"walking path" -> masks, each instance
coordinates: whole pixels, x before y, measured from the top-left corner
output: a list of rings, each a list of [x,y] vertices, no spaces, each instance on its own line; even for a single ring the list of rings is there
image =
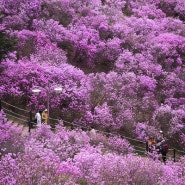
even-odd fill
[[[14,126],[18,127],[21,131],[21,135],[24,136],[28,135],[29,131],[29,127],[26,125],[24,125],[14,121],[15,120],[9,119],[8,118],[8,122],[12,124],[12,126]]]
[[[12,124],[19,127],[22,131],[22,136],[24,136],[28,135],[29,131],[29,127],[28,123],[30,119],[29,114],[30,116],[30,112],[26,110],[19,108],[6,102],[2,101],[3,104],[8,106],[3,107],[4,112],[5,112],[7,117]],[[143,156],[145,156],[145,142],[141,141],[137,139],[127,137],[123,135],[119,135],[123,138],[127,139],[135,149],[135,152]],[[77,127],[82,129],[89,130],[90,128],[82,125],[69,122],[63,120],[64,124],[69,126],[70,125],[73,127]],[[106,134],[104,135],[111,136],[118,136],[118,134],[116,133],[110,133],[103,131],[99,130],[95,130],[99,133]],[[183,155],[185,155],[185,151],[182,151],[175,149],[176,154],[175,154],[177,158],[178,158]],[[174,149],[169,149],[170,151],[168,155],[169,156],[172,158],[174,158]],[[52,119],[51,117],[51,120],[57,123],[60,120],[56,119]],[[17,111],[15,112],[7,108],[7,107],[16,109]],[[22,115],[22,112],[25,112],[25,115]],[[25,116],[26,115],[28,116]]]

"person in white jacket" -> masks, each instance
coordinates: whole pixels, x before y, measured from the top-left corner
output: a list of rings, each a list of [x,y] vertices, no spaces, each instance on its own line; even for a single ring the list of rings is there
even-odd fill
[[[37,122],[37,127],[41,127],[42,123],[41,125],[42,122],[41,117],[42,112],[40,111],[38,111],[35,116],[35,118]]]

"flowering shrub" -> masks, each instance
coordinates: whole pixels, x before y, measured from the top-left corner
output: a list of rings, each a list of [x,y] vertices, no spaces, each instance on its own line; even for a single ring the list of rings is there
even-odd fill
[[[155,113],[154,115],[154,119],[156,120],[159,125],[160,126],[164,128],[165,132],[169,134],[173,134],[177,133],[183,129],[184,129],[184,125],[183,121],[185,114],[185,112],[180,109],[181,110],[175,109],[177,110],[172,110],[170,106],[166,105],[167,106],[162,105]],[[168,124],[169,122],[170,124],[170,125]]]
[[[16,37],[18,42],[12,53],[11,47],[3,47],[1,53],[0,70],[1,74],[0,83],[0,97],[15,105],[30,109],[44,109],[47,105],[47,88],[49,88],[51,117],[59,118],[88,126],[94,126],[110,132],[114,131],[138,137],[143,140],[151,135],[156,135],[161,126],[170,143],[184,143],[185,113],[184,98],[185,76],[184,69],[185,37],[185,7],[184,0],[93,0],[80,0],[76,1],[64,0],[0,0],[0,28],[2,39],[6,36],[5,40]],[[66,160],[69,155],[72,159],[84,146],[89,148],[89,142],[96,143],[101,139],[107,143],[113,144],[116,149],[121,144],[121,152],[125,150],[127,143],[119,138],[108,142],[101,136],[94,140],[81,131],[65,135],[62,130],[60,134],[68,139],[64,140],[59,135],[54,144],[49,138],[55,137],[45,128],[46,133],[38,132],[36,136],[38,142],[47,141],[49,150],[55,151],[55,155],[59,155],[59,159]],[[32,94],[33,86],[43,86],[42,92],[37,96]],[[55,94],[52,88],[58,85],[62,87],[62,94]],[[7,125],[2,125],[2,129],[9,130],[13,128]],[[69,139],[72,149],[67,145]],[[57,154],[57,147],[62,154]],[[81,174],[76,167],[76,174]],[[74,165],[70,161],[71,169]],[[180,149],[184,147],[179,144]],[[69,167],[68,172],[72,173]],[[154,180],[154,184],[159,183]]]
[[[117,151],[122,154],[132,153],[134,150],[133,148],[128,141],[117,136],[113,136],[115,137],[109,137],[108,142],[109,147],[116,151]]]
[[[102,141],[103,135],[93,134],[78,129],[70,131],[62,126],[57,126],[56,133],[52,132],[48,126],[42,126],[25,137],[17,135],[17,128],[11,129],[6,122],[0,125],[1,131],[3,127],[4,129],[1,135],[0,141],[4,148],[8,148],[10,145],[10,140],[13,148],[8,150],[3,154],[1,149],[0,172],[0,184],[4,185],[7,184],[29,184],[27,185],[36,184],[101,184],[150,184],[178,184],[183,185],[185,177],[183,172],[184,170],[184,157],[182,157],[180,162],[175,163],[171,161],[167,160],[166,165],[157,160],[155,161],[149,158],[137,156],[132,154],[133,148],[127,141],[116,136],[107,138],[105,135]],[[92,146],[90,141],[95,140],[95,137],[101,141],[101,143]],[[24,143],[20,141],[24,138]],[[14,143],[16,144],[17,148],[15,148]]]
[[[6,117],[2,111],[0,111],[0,156],[2,156],[6,154],[11,153],[17,154],[18,152],[22,152],[24,149],[24,140],[21,135],[22,131],[21,129],[15,126],[14,126],[9,122],[7,122]]]
[[[185,148],[185,134],[181,133],[180,136],[181,141],[180,141],[183,147],[184,150]]]
[[[1,55],[0,68],[1,73],[0,84],[0,97],[15,104],[35,109],[44,109],[46,105],[47,93],[45,88],[51,85],[50,100],[51,115],[87,126],[92,126],[107,131],[127,134],[145,141],[150,135],[157,136],[159,129],[163,129],[165,136],[169,139],[169,143],[184,149],[185,138],[184,133],[185,125],[184,88],[185,77],[184,73],[185,33],[184,21],[185,17],[185,4],[183,0],[93,0],[80,0],[76,1],[64,0],[0,0],[0,30],[11,38],[17,37],[17,45],[11,54],[5,47]],[[21,130],[8,123],[5,116],[0,111],[0,151],[1,155],[0,168],[0,184],[107,184],[158,184],[183,185],[185,180],[184,173],[184,157],[177,163],[168,160],[166,165],[161,164],[157,159],[154,161],[150,159],[132,155],[134,150],[128,141],[116,136],[106,136],[98,132],[94,133],[77,130],[70,131],[62,127],[57,127],[55,133],[51,132],[49,127],[45,126],[25,137],[21,136]],[[31,90],[36,85],[44,87],[39,96],[34,96]],[[56,85],[62,86],[62,93],[56,95],[51,89]]]

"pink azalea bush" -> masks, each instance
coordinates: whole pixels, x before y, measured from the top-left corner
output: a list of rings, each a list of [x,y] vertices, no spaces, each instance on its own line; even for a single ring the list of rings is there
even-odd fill
[[[86,0],[71,1],[67,0],[0,0],[0,29],[7,33],[11,38],[16,38],[16,45],[13,51],[5,51],[0,64],[0,98],[16,106],[35,111],[46,109],[47,89],[50,88],[50,116],[88,127],[93,127],[111,133],[122,134],[145,141],[149,136],[157,136],[160,129],[162,129],[171,146],[184,151],[185,108],[184,104],[185,80],[184,69],[185,37],[185,4],[183,0],[96,0],[92,1]],[[48,127],[44,127],[23,139],[21,135],[21,130],[10,125],[1,112],[0,119],[1,123],[0,130],[1,153],[2,157],[0,174],[1,178],[0,184],[109,184],[183,184],[184,180],[183,169],[183,157],[181,163],[170,162],[165,166],[158,162],[132,155],[133,148],[127,141],[117,136],[109,137],[99,133],[94,134],[79,130],[68,131],[63,127],[57,127],[56,133],[52,133]],[[33,86],[41,86],[43,91],[37,96],[32,93]],[[62,94],[56,94],[52,89],[57,86],[62,87]],[[125,157],[119,154],[130,154]]]
[[[52,85],[59,85],[63,87],[62,95],[51,94],[50,108],[54,108],[53,116],[62,117],[78,123],[97,126],[102,129],[124,131],[133,134],[133,130],[137,130],[138,123],[145,123],[148,128],[158,129],[165,126],[157,120],[156,112],[160,111],[161,103],[171,106],[172,111],[176,111],[173,121],[165,118],[173,136],[184,129],[184,124],[182,116],[184,109],[181,99],[183,98],[184,88],[183,55],[185,46],[184,42],[185,28],[183,23],[184,17],[183,9],[184,5],[183,0],[163,1],[114,1],[84,1],[72,2],[64,0],[60,1],[37,0],[25,2],[22,0],[10,1],[1,0],[0,5],[0,10],[2,14],[2,26],[11,36],[16,37],[18,42],[14,52],[10,54],[1,61],[2,76],[0,89],[2,98],[11,99],[12,103],[15,97],[19,99],[19,104],[26,106],[35,110],[46,108],[46,93],[44,89],[38,98],[32,94],[31,89],[36,85],[46,87],[48,82]]]
[[[155,184],[159,183],[166,184],[183,184],[185,177],[183,173],[184,165],[183,156],[179,162],[175,163],[169,160],[167,161],[166,165],[157,160],[153,160],[149,158],[137,156],[132,154],[133,148],[127,141],[115,136],[104,139],[105,142],[94,145],[91,141],[94,137],[100,138],[98,135],[93,135],[79,129],[70,131],[62,126],[57,126],[56,133],[52,132],[48,126],[44,126],[36,130],[25,136],[18,135],[16,126],[12,127],[7,127],[8,123],[6,122],[1,125],[1,132],[3,129],[1,140],[1,146],[0,175],[0,181],[1,185],[8,184],[49,184],[127,184],[131,183],[136,184]],[[7,149],[4,153],[2,152],[5,148]],[[10,144],[12,148],[8,150]]]
[[[0,156],[2,156],[6,154],[12,153],[16,154],[23,151],[24,149],[24,140],[21,135],[22,131],[21,128],[19,128],[15,126],[12,125],[12,123],[8,122],[6,117],[3,111],[0,111],[0,146],[1,144],[0,151]]]

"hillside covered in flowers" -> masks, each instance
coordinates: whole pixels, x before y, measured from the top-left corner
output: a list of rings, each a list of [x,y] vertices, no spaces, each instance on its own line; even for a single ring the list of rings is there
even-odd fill
[[[0,0],[0,98],[23,109],[36,111],[45,109],[47,96],[46,87],[62,86],[62,93],[58,94],[51,90],[50,95],[50,116],[78,124],[112,133],[121,133],[144,141],[149,136],[156,136],[161,128],[172,147],[173,146],[185,151],[185,17],[185,0],[180,0],[34,0]],[[48,129],[37,131],[34,136],[23,141],[18,135],[16,128],[9,136],[10,126],[5,124],[1,129],[0,142],[4,143],[5,148],[1,148],[1,155],[0,176],[5,177],[0,184],[49,184],[84,184],[150,184],[183,184],[184,180],[183,163],[170,163],[165,166],[159,162],[141,158],[132,154],[132,148],[126,148],[129,144],[125,139],[123,149],[128,149],[122,154],[116,154],[112,151],[103,149],[99,145],[95,147],[89,144],[90,140],[89,136],[81,131],[67,131],[61,126],[54,134]],[[40,86],[44,88],[39,95],[35,95],[32,91],[35,86]],[[13,151],[2,153],[11,144],[15,145]],[[82,140],[77,141],[72,137],[79,134],[83,136]],[[72,142],[72,148],[68,149]]]
[[[141,157],[133,154],[133,149],[127,141],[118,137],[110,137],[108,138],[103,135],[98,133],[95,135],[89,132],[85,132],[80,129],[72,130],[68,130],[62,125],[58,126],[55,133],[51,131],[48,126],[43,126],[25,137],[21,137],[21,130],[17,127],[10,124],[2,112],[0,112],[0,119],[3,123],[0,124],[0,142],[1,146],[0,151],[0,185],[16,185],[23,184],[32,185],[36,184],[41,185],[90,185],[88,184],[97,185],[124,185],[133,184],[152,185],[157,184],[184,185],[185,177],[184,172],[185,158],[181,157],[180,161],[175,163],[169,160],[166,165],[158,160],[154,161],[153,159]]]

